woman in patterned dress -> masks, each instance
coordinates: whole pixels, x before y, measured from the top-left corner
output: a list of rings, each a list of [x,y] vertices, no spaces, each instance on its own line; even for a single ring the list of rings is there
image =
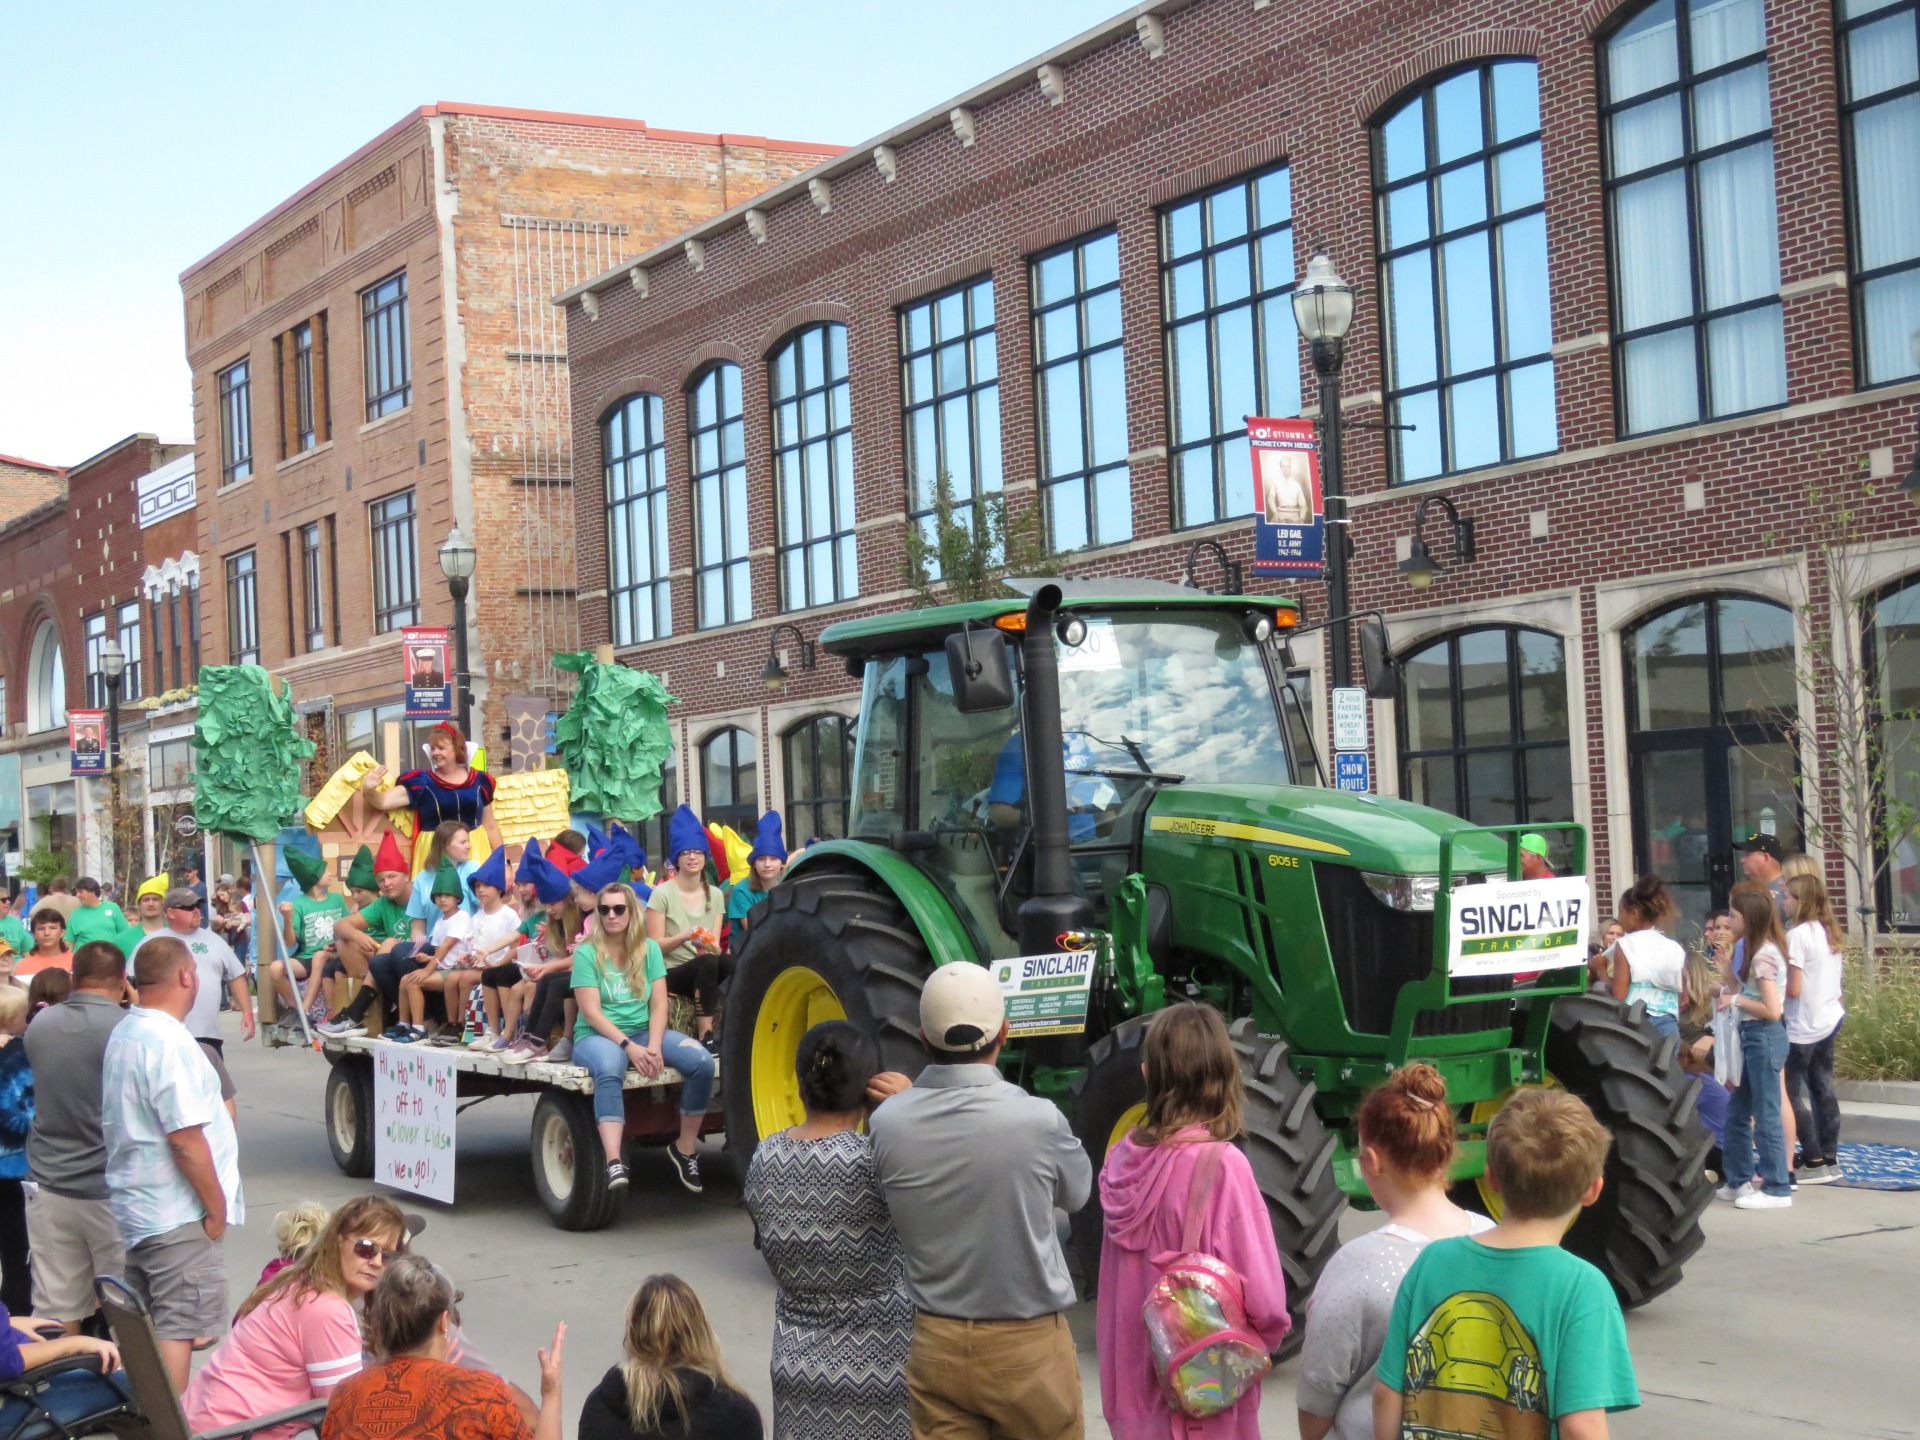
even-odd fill
[[[907,1440],[910,1434],[905,1374],[915,1312],[906,1292],[904,1259],[873,1169],[869,1138],[859,1128],[866,1118],[865,1091],[879,1064],[875,1044],[850,1023],[835,1020],[813,1027],[800,1041],[796,1064],[806,1123],[762,1138],[749,1167],[743,1199],[755,1220],[758,1243],[778,1285],[771,1373],[774,1396],[774,1440]]]

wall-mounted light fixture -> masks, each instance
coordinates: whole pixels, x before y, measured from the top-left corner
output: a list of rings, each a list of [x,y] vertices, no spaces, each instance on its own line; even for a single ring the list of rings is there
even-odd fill
[[[1422,499],[1416,511],[1409,557],[1398,566],[1399,572],[1416,590],[1426,590],[1442,569],[1433,558],[1423,536],[1423,529],[1429,508],[1437,502],[1446,512],[1451,522],[1453,559],[1456,565],[1469,563],[1475,559],[1475,522],[1470,518],[1461,516],[1453,502],[1444,495],[1431,495]]]
[[[763,683],[769,693],[780,693],[791,676],[783,663],[778,646],[779,637],[784,632],[790,632],[800,649],[800,668],[804,671],[815,670],[817,662],[816,646],[792,623],[783,623],[770,632],[770,652],[762,674]]]

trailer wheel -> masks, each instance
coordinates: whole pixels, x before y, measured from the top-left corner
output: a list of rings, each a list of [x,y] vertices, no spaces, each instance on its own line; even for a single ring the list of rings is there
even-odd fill
[[[606,1227],[614,1217],[617,1199],[607,1186],[607,1164],[593,1115],[590,1096],[573,1091],[551,1088],[541,1091],[533,1116],[530,1149],[534,1182],[542,1203],[556,1227],[569,1231],[587,1231]]]
[[[365,1056],[348,1056],[331,1062],[325,1097],[325,1125],[329,1148],[335,1165],[348,1177],[362,1180],[373,1175],[374,1153],[373,1139],[374,1109],[372,1065]]]
[[[920,988],[933,968],[927,948],[894,895],[863,866],[813,865],[773,889],[746,934],[728,996],[721,1065],[728,1150],[744,1176],[759,1138],[803,1121],[794,1064],[800,1039],[814,1023],[845,1018],[877,1040],[882,1068],[916,1076],[928,1058],[918,1038]]]

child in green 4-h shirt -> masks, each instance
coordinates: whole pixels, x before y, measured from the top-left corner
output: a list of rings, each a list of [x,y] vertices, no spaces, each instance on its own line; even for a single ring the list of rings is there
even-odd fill
[[[1560,1247],[1560,1241],[1582,1208],[1598,1200],[1610,1137],[1582,1101],[1560,1090],[1527,1090],[1515,1096],[1494,1118],[1487,1137],[1487,1176],[1503,1202],[1503,1222],[1483,1234],[1431,1242],[1415,1261],[1400,1286],[1376,1373],[1373,1422],[1376,1440],[1455,1434],[1511,1440],[1606,1440],[1608,1412],[1638,1407],[1639,1399],[1620,1307],[1609,1282],[1597,1268]]]

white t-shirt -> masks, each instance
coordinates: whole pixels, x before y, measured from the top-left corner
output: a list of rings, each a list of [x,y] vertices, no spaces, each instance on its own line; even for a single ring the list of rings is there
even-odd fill
[[[471,944],[474,916],[463,910],[457,909],[450,914],[440,914],[429,931],[429,950],[436,953],[450,937],[455,943],[438,962],[438,968],[445,970],[461,968]]]
[[[470,958],[473,965],[499,964],[514,960],[514,950],[500,951],[483,960],[482,955],[518,933],[522,917],[510,907],[504,904],[490,916],[483,910],[471,915],[472,933],[469,944]]]
[[[1801,994],[1785,1000],[1785,1022],[1790,1043],[1809,1044],[1826,1039],[1846,1014],[1842,1002],[1842,959],[1829,942],[1825,926],[1814,921],[1795,925],[1788,933],[1788,963],[1802,970]]]
[[[1650,1015],[1677,1015],[1684,976],[1686,953],[1683,947],[1669,937],[1654,929],[1624,933],[1611,948],[1616,957],[1624,957],[1630,966],[1629,1002],[1640,1000]]]

